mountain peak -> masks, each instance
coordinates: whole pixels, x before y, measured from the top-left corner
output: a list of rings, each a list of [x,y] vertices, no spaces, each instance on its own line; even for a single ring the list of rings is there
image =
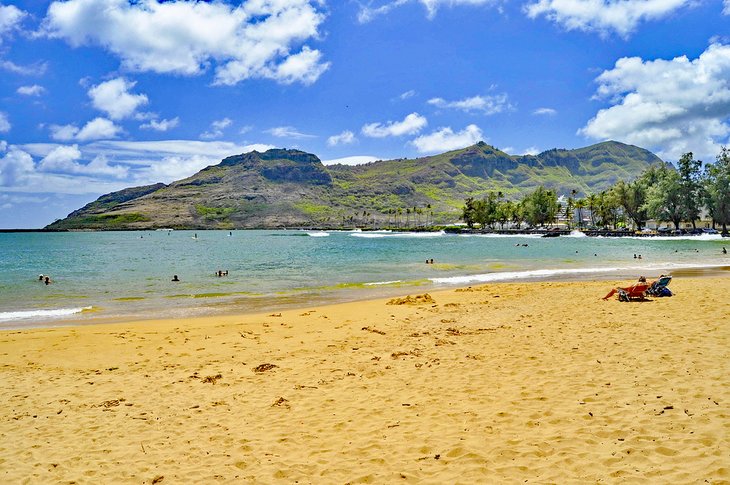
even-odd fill
[[[185,179],[171,184],[130,189],[105,196],[52,225],[53,229],[124,229],[160,227],[212,228],[343,227],[377,221],[382,224],[393,223],[393,210],[428,206],[431,222],[444,223],[457,221],[464,198],[481,197],[488,192],[499,190],[512,199],[543,184],[561,194],[575,192],[586,194],[604,190],[618,180],[631,180],[652,164],[663,162],[652,153],[640,148],[615,142],[606,142],[575,150],[553,149],[534,156],[510,155],[481,141],[468,147],[422,158],[385,160],[366,165],[325,167],[317,156],[300,150],[277,148],[260,152],[254,151],[225,158],[220,164],[208,167]]]

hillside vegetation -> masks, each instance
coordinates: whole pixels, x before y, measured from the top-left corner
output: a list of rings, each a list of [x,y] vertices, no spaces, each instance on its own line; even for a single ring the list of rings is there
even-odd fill
[[[605,190],[619,180],[634,180],[649,166],[664,164],[655,154],[641,148],[616,142],[605,142],[575,150],[553,149],[534,156],[513,156],[481,142],[470,147],[424,158],[385,160],[357,166],[334,165],[325,167],[317,156],[296,150],[275,149],[232,156],[189,177],[172,183],[130,188],[106,195],[50,225],[47,229],[129,229],[174,228],[224,229],[245,228],[386,226],[405,225],[443,224],[457,222],[466,197],[480,197],[491,191],[516,199],[541,185],[555,190],[559,195],[575,192],[581,196]]]

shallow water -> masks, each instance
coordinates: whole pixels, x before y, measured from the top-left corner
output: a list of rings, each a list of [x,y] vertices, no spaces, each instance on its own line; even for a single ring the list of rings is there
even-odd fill
[[[590,238],[577,234],[547,239],[538,236],[462,235],[431,233],[283,231],[168,231],[45,233],[0,233],[0,328],[39,326],[113,318],[161,318],[263,310],[276,307],[358,299],[483,282],[545,279],[618,278],[682,271],[717,271],[730,265],[730,258],[720,252],[729,241],[715,235],[643,238]],[[48,286],[38,281],[38,274],[49,274],[54,282]],[[216,277],[217,270],[228,270],[228,276]],[[181,282],[170,282],[175,273]],[[425,259],[433,259],[435,264],[426,264]]]

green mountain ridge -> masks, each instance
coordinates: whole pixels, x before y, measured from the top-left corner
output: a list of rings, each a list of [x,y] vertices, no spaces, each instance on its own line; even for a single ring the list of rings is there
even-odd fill
[[[172,183],[129,188],[106,195],[48,226],[47,229],[138,229],[173,228],[218,229],[302,227],[335,227],[372,224],[383,226],[412,217],[414,223],[454,223],[458,218],[466,197],[481,197],[491,191],[500,191],[508,198],[516,199],[542,185],[556,190],[558,194],[570,194],[574,189],[580,195],[601,192],[620,180],[634,180],[649,166],[664,163],[657,156],[642,148],[610,141],[575,150],[553,149],[536,155],[516,156],[510,155],[482,142],[462,149],[422,158],[383,160],[355,166],[341,165],[324,166],[318,156],[297,150],[272,149],[262,153],[255,151],[225,158],[219,164],[207,167],[192,176]]]

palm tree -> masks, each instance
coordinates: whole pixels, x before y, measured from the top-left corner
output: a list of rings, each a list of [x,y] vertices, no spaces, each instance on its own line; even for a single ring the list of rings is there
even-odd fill
[[[583,211],[586,207],[587,203],[585,198],[581,199],[579,199],[575,201],[574,205],[578,212],[578,225],[579,229],[582,229],[583,225]]]

